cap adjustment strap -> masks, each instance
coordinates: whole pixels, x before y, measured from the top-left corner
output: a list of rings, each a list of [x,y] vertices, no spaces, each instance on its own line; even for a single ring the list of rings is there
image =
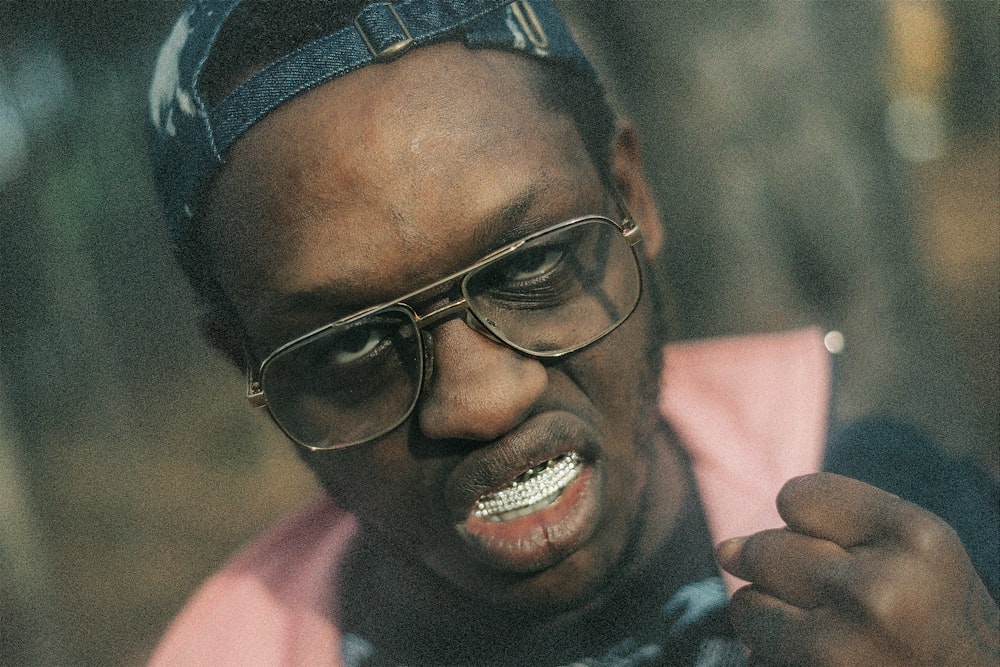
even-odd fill
[[[527,38],[535,47],[543,50],[547,48],[549,43],[548,37],[531,4],[526,0],[517,0],[511,4],[511,11]]]
[[[410,31],[391,2],[368,4],[354,21],[355,27],[370,52],[374,62],[386,62],[402,55],[413,45],[414,41]]]
[[[404,0],[395,5],[385,2],[368,5],[352,24],[327,36],[315,40],[272,62],[243,82],[214,108],[208,110],[208,117],[219,160],[240,135],[266,114],[292,97],[318,84],[374,62],[390,60],[403,54],[409,47],[428,43],[453,32],[482,16],[503,6],[511,0]]]

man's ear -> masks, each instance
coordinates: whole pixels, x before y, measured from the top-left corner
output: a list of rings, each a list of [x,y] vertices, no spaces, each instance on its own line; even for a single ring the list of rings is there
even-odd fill
[[[619,119],[616,124],[615,133],[611,143],[611,174],[617,189],[641,230],[646,256],[651,259],[658,254],[663,244],[663,230],[658,209],[645,176],[642,159],[641,144],[636,128],[629,120]]]
[[[237,329],[232,323],[215,311],[206,308],[201,314],[199,321],[199,329],[203,339],[214,349],[222,354],[240,370],[243,371],[247,362],[244,342]]]

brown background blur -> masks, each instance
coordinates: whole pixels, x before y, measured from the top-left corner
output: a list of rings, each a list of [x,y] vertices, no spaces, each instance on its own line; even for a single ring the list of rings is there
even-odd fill
[[[705,2],[563,2],[598,58],[624,111],[636,119],[645,137],[648,171],[661,200],[672,250],[665,268],[675,291],[677,337],[771,330],[815,322],[845,332],[847,347],[839,411],[846,417],[872,411],[899,413],[928,427],[948,448],[1000,470],[1000,141],[997,120],[1000,90],[1000,4],[987,0],[806,3],[797,1]],[[145,91],[157,50],[182,2],[144,0],[0,1],[0,665],[139,665],[192,589],[236,547],[317,490],[291,449],[263,418],[246,408],[239,375],[198,341],[190,292],[169,255],[147,177],[143,131]]]

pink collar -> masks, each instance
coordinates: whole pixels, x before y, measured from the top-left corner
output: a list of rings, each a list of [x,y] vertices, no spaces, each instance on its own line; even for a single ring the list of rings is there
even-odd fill
[[[820,470],[827,433],[831,393],[831,362],[818,328],[811,328],[786,333],[713,339],[671,344],[665,347],[659,406],[663,417],[671,425],[689,455],[713,540],[717,541],[784,525],[773,503],[782,484],[792,477]],[[727,588],[732,592],[739,581],[726,575]]]
[[[717,540],[783,524],[774,508],[774,496],[787,478],[819,469],[825,439],[830,389],[830,363],[817,329],[782,334],[672,344],[665,349],[660,410],[690,454],[713,539]],[[342,665],[341,634],[329,611],[336,609],[338,566],[357,529],[355,520],[321,497],[277,525],[269,533],[255,541],[201,587],[165,635],[150,665],[173,665]],[[726,580],[732,591],[736,579]]]

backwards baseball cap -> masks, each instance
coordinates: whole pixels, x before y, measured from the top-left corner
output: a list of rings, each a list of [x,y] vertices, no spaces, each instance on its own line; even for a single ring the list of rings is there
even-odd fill
[[[175,250],[184,244],[197,218],[198,200],[226,159],[228,149],[255,123],[289,99],[320,84],[372,64],[390,61],[417,47],[447,41],[460,41],[471,49],[497,49],[521,53],[575,70],[599,85],[597,75],[550,0],[407,0],[366,4],[352,24],[310,42],[262,67],[212,107],[197,84],[225,22],[241,0],[192,0],[174,26],[159,55],[149,94],[150,151],[156,190],[168,224],[168,236]],[[297,0],[290,0],[287,11],[294,11]]]

